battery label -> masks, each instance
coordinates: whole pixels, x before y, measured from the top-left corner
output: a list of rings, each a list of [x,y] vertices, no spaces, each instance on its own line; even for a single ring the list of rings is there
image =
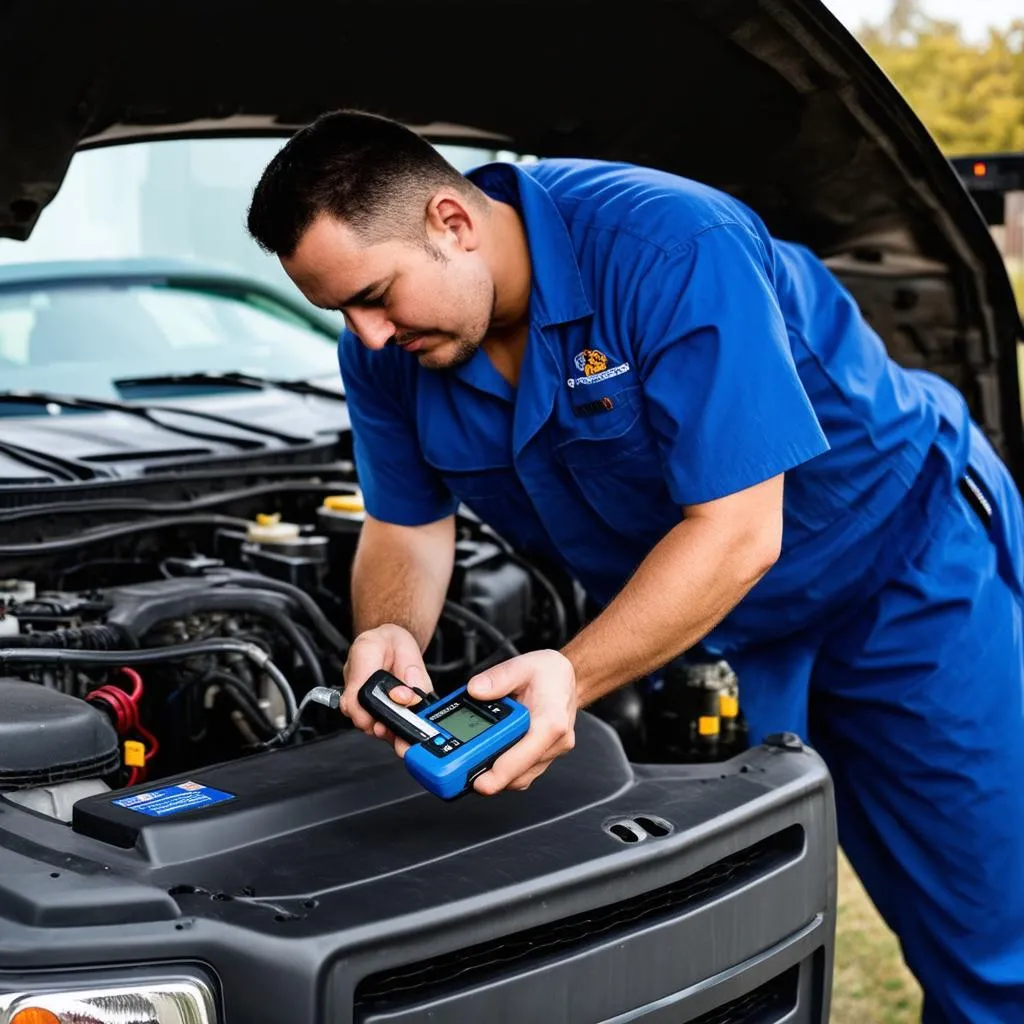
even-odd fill
[[[114,800],[113,804],[153,817],[163,817],[214,805],[234,799],[234,794],[207,787],[197,782],[188,781],[183,783]]]

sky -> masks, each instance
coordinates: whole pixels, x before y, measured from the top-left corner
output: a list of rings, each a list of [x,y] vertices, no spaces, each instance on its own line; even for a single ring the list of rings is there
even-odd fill
[[[921,6],[925,13],[936,18],[959,22],[966,38],[975,41],[983,38],[989,25],[1004,29],[1015,17],[1024,19],[1024,2],[1020,0],[929,0],[923,0]],[[826,6],[850,29],[856,30],[862,22],[877,23],[884,19],[891,7],[891,0],[823,0]]]

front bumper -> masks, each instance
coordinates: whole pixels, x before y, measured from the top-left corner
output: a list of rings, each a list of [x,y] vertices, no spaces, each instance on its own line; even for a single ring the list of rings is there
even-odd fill
[[[111,797],[90,797],[77,806],[73,830],[0,800],[0,992],[57,977],[70,984],[101,967],[122,979],[169,968],[208,972],[222,1023],[377,1024],[406,1021],[565,1024],[724,1022],[823,1024],[828,1018],[835,920],[835,826],[831,782],[820,758],[799,744],[757,747],[726,763],[700,766],[630,765],[610,728],[582,714],[574,753],[556,763],[528,792],[445,804],[419,789],[385,746],[352,733],[207,769],[176,781],[198,781],[234,799],[160,820],[111,806]]]

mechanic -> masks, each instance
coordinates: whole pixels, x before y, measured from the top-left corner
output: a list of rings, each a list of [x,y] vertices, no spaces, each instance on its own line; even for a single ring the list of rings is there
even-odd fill
[[[269,164],[253,195],[248,230],[313,304],[345,314],[339,354],[367,514],[353,572],[356,637],[346,669],[343,708],[357,727],[405,748],[358,707],[354,689],[382,666],[415,686],[427,681],[422,655],[440,615],[453,562],[454,512],[461,501],[525,553],[560,560],[603,610],[559,651],[532,652],[504,662],[470,683],[476,696],[514,695],[531,710],[531,730],[475,784],[481,794],[525,788],[573,744],[576,711],[697,645],[728,660],[739,675],[753,743],[779,729],[806,735],[834,774],[842,844],[925,991],[926,1022],[1024,1021],[1024,792],[1022,504],[1016,486],[954,388],[931,374],[898,368],[839,281],[806,248],[774,239],[751,209],[710,187],[646,168],[578,160],[487,164],[463,176],[419,137],[388,119],[340,110],[299,131]]]

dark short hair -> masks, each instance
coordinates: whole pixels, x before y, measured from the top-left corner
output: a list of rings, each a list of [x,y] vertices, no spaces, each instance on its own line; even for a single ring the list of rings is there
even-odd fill
[[[248,213],[248,231],[263,250],[284,257],[290,256],[313,221],[325,213],[345,222],[368,241],[390,236],[409,236],[412,231],[422,230],[422,221],[413,223],[415,214],[424,213],[427,198],[444,185],[455,188],[468,196],[477,190],[421,136],[393,120],[361,111],[341,110],[327,113],[296,133],[270,161],[255,189]]]

